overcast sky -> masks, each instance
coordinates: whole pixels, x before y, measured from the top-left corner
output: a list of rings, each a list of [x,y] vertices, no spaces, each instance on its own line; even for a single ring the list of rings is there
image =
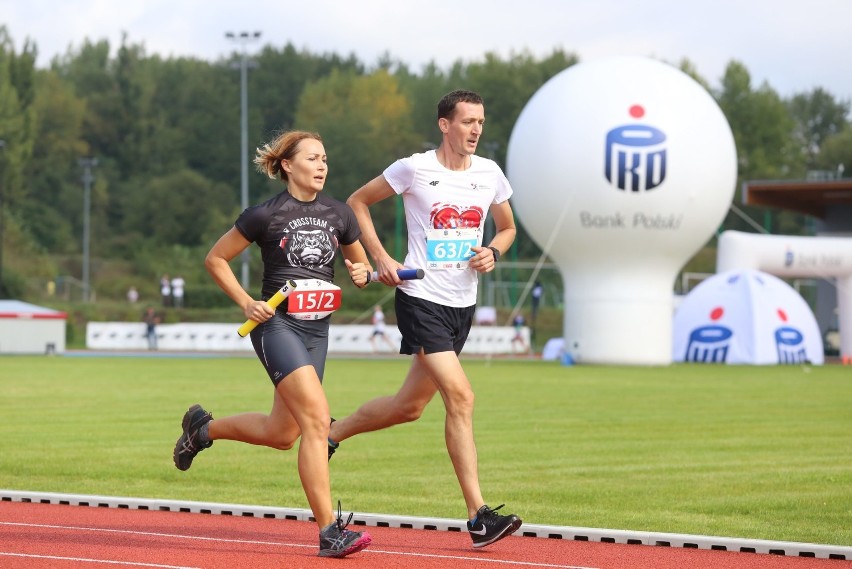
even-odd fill
[[[488,51],[504,57],[525,50],[540,58],[559,48],[577,54],[582,62],[613,55],[642,55],[677,63],[687,57],[712,87],[717,87],[726,66],[733,58],[743,63],[751,74],[754,88],[765,81],[784,97],[822,87],[840,100],[852,100],[852,0],[643,0],[469,0],[463,1],[343,0],[0,0],[0,24],[6,25],[18,51],[27,38],[38,44],[40,68],[46,66],[52,57],[80,47],[84,40],[109,40],[114,54],[125,31],[131,44],[142,43],[149,55],[188,56],[213,61],[227,56],[237,46],[224,38],[225,31],[261,31],[261,41],[248,47],[250,52],[267,43],[279,47],[289,43],[316,54],[354,54],[370,68],[384,52],[406,63],[416,73],[432,59],[444,69],[460,58],[465,62],[480,61]]]

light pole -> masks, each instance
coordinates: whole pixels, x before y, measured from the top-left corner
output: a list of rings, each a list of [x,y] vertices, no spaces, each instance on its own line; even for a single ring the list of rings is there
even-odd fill
[[[248,206],[248,101],[247,80],[249,61],[246,48],[247,44],[258,41],[261,35],[260,30],[252,33],[244,31],[237,34],[230,32],[225,33],[226,38],[241,45],[240,72],[241,114],[241,210],[245,210]],[[247,248],[241,255],[241,283],[244,289],[249,289],[249,253]]]
[[[4,191],[5,161],[5,140],[0,139],[0,167],[0,194],[0,298],[5,298],[6,296],[3,275],[3,253],[4,231],[4,206],[5,198]]]
[[[82,180],[84,187],[83,226],[83,264],[82,268],[83,292],[83,302],[89,302],[90,294],[90,220],[91,198],[91,186],[94,181],[94,177],[91,169],[97,166],[97,159],[92,157],[87,157],[78,159],[78,164],[83,170]]]

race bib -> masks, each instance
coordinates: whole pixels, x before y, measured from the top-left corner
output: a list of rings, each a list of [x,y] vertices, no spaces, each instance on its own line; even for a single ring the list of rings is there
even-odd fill
[[[297,279],[295,288],[287,298],[287,313],[294,318],[302,320],[315,320],[327,317],[341,307],[341,289],[336,285],[320,279]]]
[[[475,255],[473,248],[481,244],[481,232],[479,228],[457,228],[455,229],[428,229],[426,233],[427,241],[426,253],[427,257],[427,268],[432,270],[459,269],[467,269],[469,259]]]

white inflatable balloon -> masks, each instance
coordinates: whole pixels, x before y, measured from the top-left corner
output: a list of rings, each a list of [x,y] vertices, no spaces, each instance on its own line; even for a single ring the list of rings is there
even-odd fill
[[[519,116],[511,136],[507,154],[507,173],[514,188],[513,205],[526,230],[561,269],[565,291],[564,339],[566,352],[578,363],[598,363],[655,365],[672,363],[673,282],[679,270],[719,227],[730,205],[737,179],[736,150],[730,127],[711,95],[688,75],[667,64],[641,57],[618,57],[577,64],[556,75],[536,92]]]

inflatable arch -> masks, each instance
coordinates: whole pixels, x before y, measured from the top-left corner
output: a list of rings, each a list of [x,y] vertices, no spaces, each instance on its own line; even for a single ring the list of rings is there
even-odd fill
[[[808,237],[753,234],[735,231],[725,231],[719,236],[717,254],[717,273],[739,269],[755,269],[781,277],[799,277],[836,278],[838,309],[838,330],[840,335],[841,357],[845,363],[852,355],[852,237]]]

